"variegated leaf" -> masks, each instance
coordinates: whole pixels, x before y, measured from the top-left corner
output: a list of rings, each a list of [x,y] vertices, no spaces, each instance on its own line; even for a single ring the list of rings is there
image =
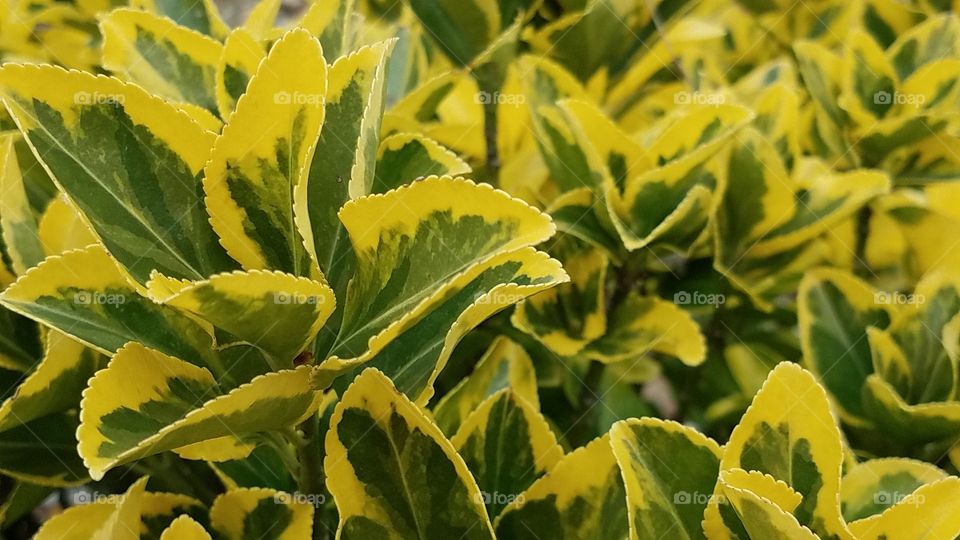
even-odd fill
[[[852,522],[849,527],[858,540],[915,540],[941,538],[945,539],[957,537],[960,533],[960,479],[952,476],[920,487],[913,494],[905,496],[894,505],[878,515]]]
[[[51,257],[26,274],[0,295],[0,301],[4,306],[64,333],[105,354],[111,354],[129,341],[136,341],[199,365],[216,369],[217,359],[211,350],[213,346],[211,329],[168,307],[159,305],[152,300],[141,296],[102,247],[92,246]]]
[[[738,523],[743,527],[736,532],[743,532],[743,538],[779,540],[816,540],[820,538],[808,528],[800,524],[795,516],[767,497],[765,493],[759,493],[733,482],[734,479],[742,479],[745,475],[732,475],[738,471],[734,470],[720,472],[719,486],[725,504],[735,512]]]
[[[40,540],[139,540],[141,529],[141,515],[144,503],[146,485],[149,478],[143,477],[138,480],[123,494],[110,501],[76,506],[70,508],[46,522],[34,538]]]
[[[239,99],[246,91],[250,80],[266,55],[263,45],[256,40],[243,28],[238,28],[233,30],[225,40],[222,52],[215,75],[215,91],[218,110],[221,118],[228,119],[233,112]]]
[[[529,538],[532,530],[536,536],[554,538],[583,538],[621,540],[628,536],[629,524],[624,485],[610,443],[609,436],[605,435],[565,456],[548,474],[538,480],[504,509],[495,522],[498,538]]]
[[[897,439],[889,443],[904,445],[920,444],[953,439],[960,428],[960,401],[947,401],[913,404],[904,400],[903,396],[889,383],[875,373],[867,377],[862,393],[863,409],[875,429],[885,432],[897,433]]]
[[[351,285],[344,312],[344,323],[331,351],[334,357],[321,366],[321,374],[341,371],[368,361],[392,377],[400,389],[423,404],[433,393],[432,383],[461,335],[493,314],[533,294],[568,279],[558,262],[528,246],[549,237],[554,230],[547,216],[503,193],[465,180],[432,177],[387,194],[369,197],[349,203],[340,214],[358,257],[358,274]],[[411,350],[424,351],[410,360]],[[451,239],[439,244],[437,238]]]
[[[731,272],[744,255],[763,237],[792,218],[797,210],[794,201],[793,182],[781,157],[774,146],[759,132],[751,129],[745,131],[737,137],[729,155],[726,174],[722,175],[718,193],[720,200],[715,208],[713,217],[715,248],[715,266],[722,272]]]
[[[802,171],[794,175],[813,178],[796,189],[795,196],[797,208],[792,217],[772,230],[751,248],[750,256],[764,257],[796,247],[824,232],[852,214],[872,199],[888,192],[890,188],[890,180],[884,173],[870,170],[859,170],[847,173],[834,173],[818,174],[814,171]]]
[[[134,7],[138,7],[159,15],[168,17],[178,24],[218,39],[222,39],[227,36],[229,29],[222,19],[216,5],[213,0],[201,0],[197,2],[190,0],[133,0],[130,4]]]
[[[277,29],[277,20],[281,6],[281,0],[258,0],[249,11],[242,28],[246,31],[258,41],[271,41],[275,39],[278,32],[283,30]]]
[[[733,432],[723,454],[720,465],[721,471],[740,469],[768,474],[774,479],[785,483],[803,498],[797,509],[790,509],[797,522],[823,537],[848,539],[852,538],[840,513],[840,477],[843,457],[840,433],[825,393],[810,374],[794,364],[782,363],[774,369]]]
[[[399,133],[386,137],[381,141],[377,156],[376,173],[372,193],[383,193],[424,177],[435,176],[456,176],[471,173],[471,168],[464,161],[432,139],[416,134]]]
[[[88,380],[104,363],[100,354],[67,337],[56,331],[51,330],[47,334],[47,344],[44,358],[36,366],[17,386],[15,391],[0,404],[0,431],[18,426],[52,413],[61,412],[75,407]]]
[[[691,108],[660,131],[649,135],[654,138],[647,159],[661,166],[633,174],[624,181],[622,190],[608,189],[606,194],[612,220],[627,249],[636,250],[658,241],[680,248],[685,248],[695,240],[698,232],[706,222],[710,203],[709,194],[717,188],[717,173],[706,166],[706,162],[721,149],[728,140],[752,118],[750,111],[738,106],[722,105],[715,107],[701,107]]]
[[[211,540],[211,536],[206,531],[197,521],[186,515],[182,515],[172,521],[168,527],[164,530],[158,540]]]
[[[524,95],[530,97],[531,101],[529,106],[532,114],[532,126],[537,144],[553,180],[562,192],[587,187],[595,189],[602,185],[601,171],[596,169],[587,148],[581,145],[582,139],[578,138],[581,133],[571,128],[570,119],[556,104],[563,99],[585,99],[586,92],[576,79],[559,65],[545,58],[537,57],[525,57],[520,60],[520,68],[524,76]]]
[[[207,280],[190,284],[162,302],[192,313],[220,328],[262,350],[272,359],[274,369],[288,369],[293,367],[293,360],[312,340],[334,308],[335,302],[332,291],[325,284],[277,272],[252,271],[216,275]]]
[[[403,392],[423,406],[433,395],[433,383],[445,365],[455,346],[465,334],[501,310],[568,279],[559,262],[528,246],[519,250],[497,255],[467,270],[457,277],[438,287],[436,295],[424,300],[413,312],[404,315],[370,340],[370,352],[349,360],[333,359],[321,365],[318,376],[328,370],[361,365],[376,367],[387,374]]]
[[[930,17],[925,21],[899,36],[889,48],[887,52],[900,79],[906,79],[917,70],[923,66],[941,59],[956,58],[960,50],[957,41],[960,36],[960,24],[955,17],[944,14]]]
[[[610,315],[606,334],[588,345],[581,353],[588,358],[602,362],[614,362],[636,358],[654,352],[664,354],[678,359],[686,365],[698,365],[706,359],[706,341],[698,325],[687,312],[675,304],[657,297],[642,296],[634,292],[629,294]]]
[[[366,369],[349,387],[334,411],[326,439],[326,455],[324,466],[327,476],[327,486],[335,501],[340,515],[337,537],[347,539],[396,536],[418,538],[493,538],[493,532],[476,482],[453,446],[419,408],[396,389],[388,378],[374,369]]]
[[[93,478],[101,478],[107,470],[143,457],[218,437],[239,436],[282,428],[298,423],[315,410],[319,396],[309,385],[309,367],[266,374],[225,393],[209,371],[131,342],[116,353],[107,368],[92,378],[81,403],[80,453]]]
[[[118,9],[109,13],[101,22],[101,29],[104,36],[103,53],[103,63],[106,68],[125,80],[136,83],[153,93],[177,102],[189,103],[216,114],[215,79],[216,67],[222,53],[222,45],[214,39],[176,23],[169,19],[138,10]]]
[[[552,469],[563,456],[563,452],[545,418],[528,402],[510,389],[503,389],[482,403],[462,424],[451,442],[463,458],[468,468],[477,480],[489,516],[494,520],[507,504],[513,501],[535,481]]]
[[[326,87],[326,66],[319,43],[304,31],[295,29],[276,43],[251,79],[247,93],[238,101],[236,110],[214,145],[203,182],[206,206],[213,226],[227,252],[246,269],[274,269],[298,275],[310,275],[310,258],[294,223],[293,194],[310,155],[310,147],[320,131],[324,116],[324,98]],[[300,69],[316,75],[302,78]]]
[[[41,339],[39,328],[29,319],[7,309],[0,309],[0,371],[9,370],[19,374],[32,368],[42,353]]]
[[[615,231],[610,231],[597,214],[597,200],[591,188],[581,188],[569,191],[556,198],[547,210],[556,224],[558,231],[571,235],[598,248],[603,249],[608,256],[615,262],[620,262],[624,256],[624,250]],[[606,212],[604,207],[599,211]]]
[[[798,294],[798,318],[805,365],[815,373],[845,415],[863,419],[865,413],[861,399],[863,386],[874,369],[867,329],[872,326],[881,329],[887,327],[894,315],[893,307],[878,302],[874,290],[851,275],[836,270],[817,270],[807,274],[801,284]]]
[[[38,223],[38,234],[46,255],[60,255],[65,252],[82,248],[97,243],[97,238],[67,197],[62,194],[51,201]]]
[[[37,220],[31,208],[24,177],[15,150],[15,143],[20,136],[14,133],[8,133],[0,136],[0,222],[5,250],[11,261],[12,269],[17,275],[21,275],[44,259],[44,251],[39,237]]]
[[[225,540],[251,540],[267,538],[281,540],[292,540],[311,537],[314,508],[308,502],[295,499],[292,495],[266,488],[239,488],[228,491],[217,498],[210,510],[211,525]]]
[[[511,320],[514,326],[534,336],[556,354],[563,356],[574,356],[592,341],[604,335],[607,330],[607,269],[609,262],[606,256],[598,249],[586,249],[570,243],[557,245],[555,250],[564,262],[564,267],[571,277],[571,282],[554,288],[532,297],[519,305]]]
[[[385,77],[386,62],[392,48],[392,42],[384,42],[358,50],[349,56],[339,58],[329,69],[325,102],[325,120],[315,147],[308,174],[299,181],[295,195],[295,210],[296,224],[309,252],[327,278],[337,298],[344,298],[348,281],[353,276],[355,260],[346,233],[338,217],[338,211],[347,201],[370,193],[374,180],[376,154],[379,143],[379,126],[383,108],[383,81]]]
[[[215,137],[179,111],[135,86],[110,79],[48,66],[6,65],[0,72],[0,87],[18,125],[52,177],[77,206],[112,255],[142,284],[154,269],[172,277],[198,279],[237,267],[219,244],[203,208],[199,176]]]
[[[298,24],[320,40],[325,54],[330,60],[330,64],[335,59],[348,53],[351,49],[351,43],[355,9],[354,0],[335,0],[331,1],[314,1],[306,11]]]
[[[513,394],[533,405],[535,410],[539,408],[536,373],[531,359],[522,347],[504,337],[498,337],[478,362],[472,374],[443,396],[433,410],[433,419],[446,435],[452,436],[457,432],[464,421],[480,404],[502,389],[510,388]]]
[[[90,540],[96,537],[98,530],[111,516],[115,511],[116,505],[107,503],[77,505],[69,508],[47,520],[33,538],[37,540]]]
[[[140,538],[159,539],[166,529],[182,515],[186,517],[190,515],[201,516],[205,514],[205,509],[202,502],[192,497],[177,493],[153,492],[145,492],[142,497],[140,513]]]
[[[910,383],[902,394],[906,403],[917,404],[955,399],[957,381],[960,376],[960,368],[957,347],[957,335],[960,319],[957,315],[960,310],[960,282],[950,270],[930,271],[917,283],[914,293],[906,297],[907,303],[903,310],[905,316],[895,323],[891,331],[893,337],[900,345],[908,359],[911,373]],[[878,300],[889,299],[893,301],[890,293],[878,294]]]
[[[610,431],[610,441],[624,480],[629,518],[631,539],[660,538],[682,535],[688,539],[704,538],[701,524],[709,495],[713,492],[718,472],[721,449],[716,442],[692,429],[673,422],[650,418],[619,421]]]
[[[844,518],[848,523],[880,514],[903,499],[911,496],[920,487],[946,478],[947,474],[935,466],[924,462],[903,458],[873,459],[857,464],[848,471],[842,479],[840,497]]]

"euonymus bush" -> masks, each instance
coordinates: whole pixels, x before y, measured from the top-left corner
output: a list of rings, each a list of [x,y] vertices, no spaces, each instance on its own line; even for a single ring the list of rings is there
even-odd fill
[[[943,2],[843,1],[437,0],[316,0],[291,17],[276,0],[258,2],[241,25],[231,29],[211,0],[13,1],[0,11],[0,225],[3,249],[0,270],[0,516],[5,536],[47,539],[466,538],[953,539],[960,532],[960,314],[960,217],[955,182],[960,179],[960,21]]]

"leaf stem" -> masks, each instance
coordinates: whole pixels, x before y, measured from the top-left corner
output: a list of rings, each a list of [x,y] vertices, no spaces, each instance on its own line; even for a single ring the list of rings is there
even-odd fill
[[[316,500],[323,500],[327,497],[323,467],[323,460],[324,456],[320,426],[318,414],[314,414],[300,425],[300,431],[292,442],[297,448],[297,454],[300,467],[298,479],[298,490]],[[318,540],[325,540],[328,536],[324,518],[324,504],[316,504],[313,522],[313,539]]]

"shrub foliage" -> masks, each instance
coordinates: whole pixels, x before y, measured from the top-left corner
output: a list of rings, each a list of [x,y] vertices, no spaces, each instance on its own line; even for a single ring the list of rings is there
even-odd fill
[[[261,0],[238,27],[225,24],[212,0],[10,1],[0,13],[0,227],[2,235],[0,314],[0,519],[9,535],[29,533],[31,510],[55,492],[65,507],[35,533],[38,539],[468,538],[949,539],[960,533],[960,318],[959,193],[960,19],[942,2],[845,1],[421,0],[316,0],[291,17],[277,0]]]

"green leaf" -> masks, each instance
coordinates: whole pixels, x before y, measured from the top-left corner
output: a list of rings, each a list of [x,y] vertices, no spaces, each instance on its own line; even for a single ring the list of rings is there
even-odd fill
[[[563,456],[563,452],[545,418],[528,402],[507,388],[498,392],[482,403],[463,423],[451,441],[476,479],[489,515],[495,519],[507,504],[513,501],[535,481],[552,469]]]
[[[116,353],[107,368],[92,378],[81,402],[81,426],[78,432],[80,453],[92,477],[99,479],[111,468],[150,455],[219,437],[238,436],[279,429],[299,423],[316,409],[318,394],[309,386],[309,367],[264,374],[226,393],[222,390],[209,371],[131,342]]]
[[[719,468],[721,449],[713,440],[692,429],[673,422],[650,418],[619,421],[610,431],[610,441],[625,482],[631,539],[671,537],[683,534],[687,539],[704,538],[701,524],[709,496],[713,492]]]
[[[0,473],[30,483],[52,486],[65,486],[81,484],[89,480],[76,450],[76,439],[77,421],[75,415],[63,413],[48,415],[0,432]]]
[[[628,536],[628,517],[624,485],[607,436],[603,436],[565,456],[546,476],[542,477],[504,509],[495,523],[498,538],[583,538],[621,540]]]
[[[210,464],[227,489],[262,487],[276,489],[287,492],[293,492],[296,488],[296,483],[286,468],[281,457],[273,447],[268,445],[259,445],[246,458],[230,460]]]
[[[443,0],[410,0],[410,7],[421,23],[433,37],[439,47],[455,65],[466,66],[486,48],[499,35],[501,28],[500,12],[495,0],[467,0],[463,1]]]
[[[408,538],[493,538],[493,532],[476,482],[453,446],[419,408],[396,389],[388,378],[374,369],[368,369],[355,379],[335,408],[327,435],[324,468],[327,474],[327,486],[336,503],[340,518],[337,536],[344,539],[394,536]]]
[[[289,494],[265,488],[240,488],[227,491],[215,500],[210,511],[211,526],[226,540],[252,540],[268,538],[311,538],[314,508],[309,502],[297,498]]]
[[[227,252],[246,269],[272,269],[303,276],[311,273],[310,259],[294,223],[294,191],[309,160],[311,143],[317,138],[324,120],[324,99],[326,91],[326,64],[318,41],[302,30],[293,30],[276,43],[251,79],[247,91],[238,101],[236,110],[214,145],[203,182],[206,206],[213,226]],[[302,78],[303,70],[316,76]]]
[[[201,279],[215,273],[236,268],[219,244],[203,207],[199,177],[215,138],[184,114],[133,85],[124,84],[116,80],[49,66],[7,65],[0,72],[0,88],[20,128],[51,176],[82,212],[108,250],[140,283],[145,283],[153,269],[175,278]]]
[[[101,22],[101,30],[104,36],[103,53],[103,66],[125,80],[137,84],[153,93],[177,102],[189,103],[216,114],[215,79],[216,68],[223,48],[218,41],[186,27],[178,25],[170,19],[137,10],[117,9],[110,12]]]

